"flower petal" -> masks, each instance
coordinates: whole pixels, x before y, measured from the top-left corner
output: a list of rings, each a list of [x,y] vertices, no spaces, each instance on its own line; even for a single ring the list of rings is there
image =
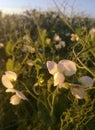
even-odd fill
[[[1,80],[3,85],[7,88],[13,88],[13,85],[12,84],[6,75],[3,75]]]
[[[93,85],[93,79],[91,77],[87,76],[83,76],[79,78],[79,81],[83,86],[85,88]]]
[[[10,81],[16,81],[17,78],[17,74],[14,72],[10,71],[6,71],[5,73],[7,77],[8,77]]]
[[[9,92],[16,93],[17,90],[12,88],[8,88],[7,90],[6,88],[6,92]]]
[[[81,99],[85,98],[86,94],[83,88],[81,87],[72,87],[74,86],[70,87],[70,92],[71,90],[72,95],[79,99]]]
[[[65,79],[65,77],[63,76],[64,75],[59,72],[58,72],[54,74],[54,86],[60,85],[58,86],[61,88],[63,83]]]
[[[17,105],[21,102],[21,98],[19,98],[16,94],[14,95],[10,98],[10,103],[13,105]]]
[[[20,98],[24,100],[28,100],[25,95],[21,92],[17,90],[16,91],[16,95]]]
[[[49,73],[53,75],[58,71],[57,66],[57,64],[53,61],[47,61],[47,66]]]
[[[66,76],[70,76],[76,73],[76,66],[74,62],[69,60],[62,60],[58,63],[58,67],[59,71],[64,72]]]

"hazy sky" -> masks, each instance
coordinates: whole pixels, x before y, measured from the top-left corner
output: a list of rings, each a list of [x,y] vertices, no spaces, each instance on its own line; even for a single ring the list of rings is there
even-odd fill
[[[48,9],[53,9],[55,6],[54,2],[52,1],[54,0],[0,0],[0,10],[3,10],[3,12],[8,12],[6,13],[13,12],[20,12],[25,10],[26,9],[39,9],[43,10]],[[62,10],[62,8],[65,4],[66,11],[70,13],[72,5],[73,5],[75,12],[85,12],[85,14],[89,14],[91,16],[95,17],[95,0],[55,0]]]

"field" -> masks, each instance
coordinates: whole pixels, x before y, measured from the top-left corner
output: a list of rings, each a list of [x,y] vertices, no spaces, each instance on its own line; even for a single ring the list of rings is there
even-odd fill
[[[47,11],[49,12],[42,12],[35,10],[30,11],[26,11],[22,14],[18,15],[3,15],[1,11],[0,16],[0,80],[0,130],[90,130],[95,129],[95,19],[87,18],[89,17],[75,16],[69,17],[64,15],[59,12]]]

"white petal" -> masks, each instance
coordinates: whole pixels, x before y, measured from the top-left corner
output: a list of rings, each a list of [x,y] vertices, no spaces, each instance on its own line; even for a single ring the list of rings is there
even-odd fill
[[[58,64],[58,69],[62,72],[63,71],[64,72],[66,76],[70,76],[76,73],[76,66],[74,62],[69,60],[61,60]]]
[[[14,72],[10,71],[6,71],[5,73],[8,78],[12,81],[16,81],[17,78],[17,74]]]
[[[7,88],[13,88],[13,86],[11,82],[6,75],[3,75],[1,81],[2,79],[2,84]]]
[[[12,88],[8,88],[7,90],[6,88],[6,92],[9,92],[16,93],[17,90]]]
[[[81,99],[85,98],[86,95],[84,89],[81,87],[70,87],[70,88],[72,95],[79,99]]]
[[[60,41],[61,39],[59,35],[57,34],[55,34],[54,37],[54,41]]]
[[[16,91],[16,95],[20,98],[24,100],[28,100],[25,95],[21,92],[17,90]]]
[[[60,47],[65,47],[65,42],[64,41],[60,41],[59,44],[62,46]]]
[[[49,73],[53,75],[58,71],[57,66],[57,64],[53,61],[47,61],[47,66]]]
[[[55,45],[56,50],[57,49],[61,49],[62,48],[61,45],[57,44],[58,45]]]
[[[82,87],[86,87],[85,88],[93,85],[93,79],[91,77],[87,76],[81,76],[83,77],[79,78],[79,82],[84,86]]]
[[[19,98],[16,94],[14,95],[10,98],[10,103],[13,105],[17,105],[21,102],[21,98]]]
[[[55,86],[59,85],[57,86],[62,87],[63,81],[64,83],[65,77],[63,76],[64,75],[59,72],[58,72],[54,74],[54,86]]]

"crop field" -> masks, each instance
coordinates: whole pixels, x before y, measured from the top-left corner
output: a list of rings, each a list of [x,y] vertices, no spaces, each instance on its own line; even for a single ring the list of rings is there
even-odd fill
[[[70,17],[63,14],[59,12],[47,11],[41,11],[34,10],[30,11],[26,11],[22,14],[3,15],[0,11],[0,130],[95,130],[95,19],[93,18],[78,16],[74,16]]]

